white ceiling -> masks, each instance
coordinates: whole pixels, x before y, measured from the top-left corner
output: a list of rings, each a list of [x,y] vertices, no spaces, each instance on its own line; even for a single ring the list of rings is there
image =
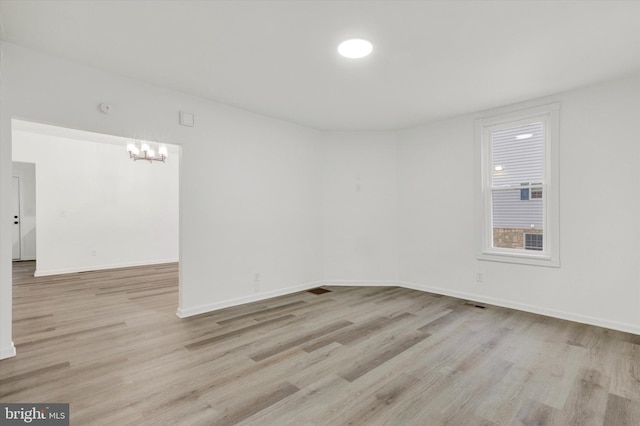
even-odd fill
[[[530,99],[618,77],[640,73],[640,1],[265,1],[58,1],[0,0],[1,36],[4,40],[141,80],[320,129],[393,129]],[[366,38],[374,43],[374,54],[362,60],[344,59],[335,51],[339,42],[351,37]]]

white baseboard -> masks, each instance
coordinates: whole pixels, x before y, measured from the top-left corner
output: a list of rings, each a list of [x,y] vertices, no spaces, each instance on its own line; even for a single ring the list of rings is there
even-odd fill
[[[321,286],[395,286],[454,297],[466,300],[494,305],[566,320],[597,326],[640,335],[640,326],[632,324],[613,321],[601,318],[552,309],[491,297],[426,285],[422,285],[411,282],[401,281],[369,280],[323,280],[266,292],[263,292],[210,304],[202,305],[184,309],[178,308],[177,317],[184,318],[242,304],[263,300]]]
[[[445,295],[462,299],[504,307],[537,314],[577,322],[616,330],[640,335],[640,326],[631,324],[608,320],[606,319],[562,311],[496,298],[469,293],[449,290],[442,288],[425,285],[421,285],[410,282],[398,282],[400,286],[411,289]]]
[[[372,280],[325,280],[321,281],[321,285],[334,286],[399,286],[398,281]]]
[[[0,349],[0,360],[3,359],[14,357],[16,356],[16,349],[14,345],[14,344],[13,340],[10,345],[10,346]]]
[[[132,262],[126,262],[111,264],[89,266],[85,266],[69,268],[49,270],[41,270],[37,269],[34,273],[34,277],[38,277],[56,275],[92,271],[122,268],[128,267],[143,266],[178,262],[180,260],[176,258],[177,259],[170,259],[156,260]]]
[[[187,308],[178,308],[176,315],[181,318],[184,318],[234,306],[272,298],[310,289],[321,286],[324,282],[320,281],[315,281],[281,289],[257,293],[250,295],[208,304]]]

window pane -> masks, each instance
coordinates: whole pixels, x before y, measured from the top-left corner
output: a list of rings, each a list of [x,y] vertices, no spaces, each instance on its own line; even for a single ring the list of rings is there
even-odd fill
[[[543,234],[543,200],[540,198],[522,199],[521,194],[521,189],[515,187],[514,189],[502,190],[496,189],[492,190],[492,212],[493,246],[497,248],[525,249],[525,234]]]
[[[532,188],[528,185],[541,185],[544,181],[544,123],[532,123],[525,125],[491,132],[492,172],[492,188],[508,186],[521,187],[507,190],[492,189],[492,213],[493,247],[500,248],[541,250],[536,247],[531,249],[533,238],[525,235],[536,234],[543,235],[543,207],[542,192],[540,188]]]
[[[534,123],[526,125],[491,132],[491,148],[492,156],[493,186],[518,185],[525,183],[543,183],[544,167],[544,123]]]

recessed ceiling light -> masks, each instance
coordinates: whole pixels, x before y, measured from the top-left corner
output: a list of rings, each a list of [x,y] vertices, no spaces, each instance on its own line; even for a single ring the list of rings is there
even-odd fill
[[[521,134],[516,136],[516,139],[519,140],[531,138],[534,135],[530,133],[528,134]]]
[[[343,42],[338,46],[338,52],[343,56],[349,58],[360,58],[364,57],[368,55],[372,52],[373,48],[372,43],[366,40],[362,39],[351,39]]]

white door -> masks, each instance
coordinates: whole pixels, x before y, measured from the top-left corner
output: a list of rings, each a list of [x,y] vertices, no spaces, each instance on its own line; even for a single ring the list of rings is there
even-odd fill
[[[13,225],[12,232],[12,259],[16,260],[21,258],[21,243],[20,220],[20,183],[18,177],[12,177],[12,184],[13,191],[12,200],[12,221]]]

